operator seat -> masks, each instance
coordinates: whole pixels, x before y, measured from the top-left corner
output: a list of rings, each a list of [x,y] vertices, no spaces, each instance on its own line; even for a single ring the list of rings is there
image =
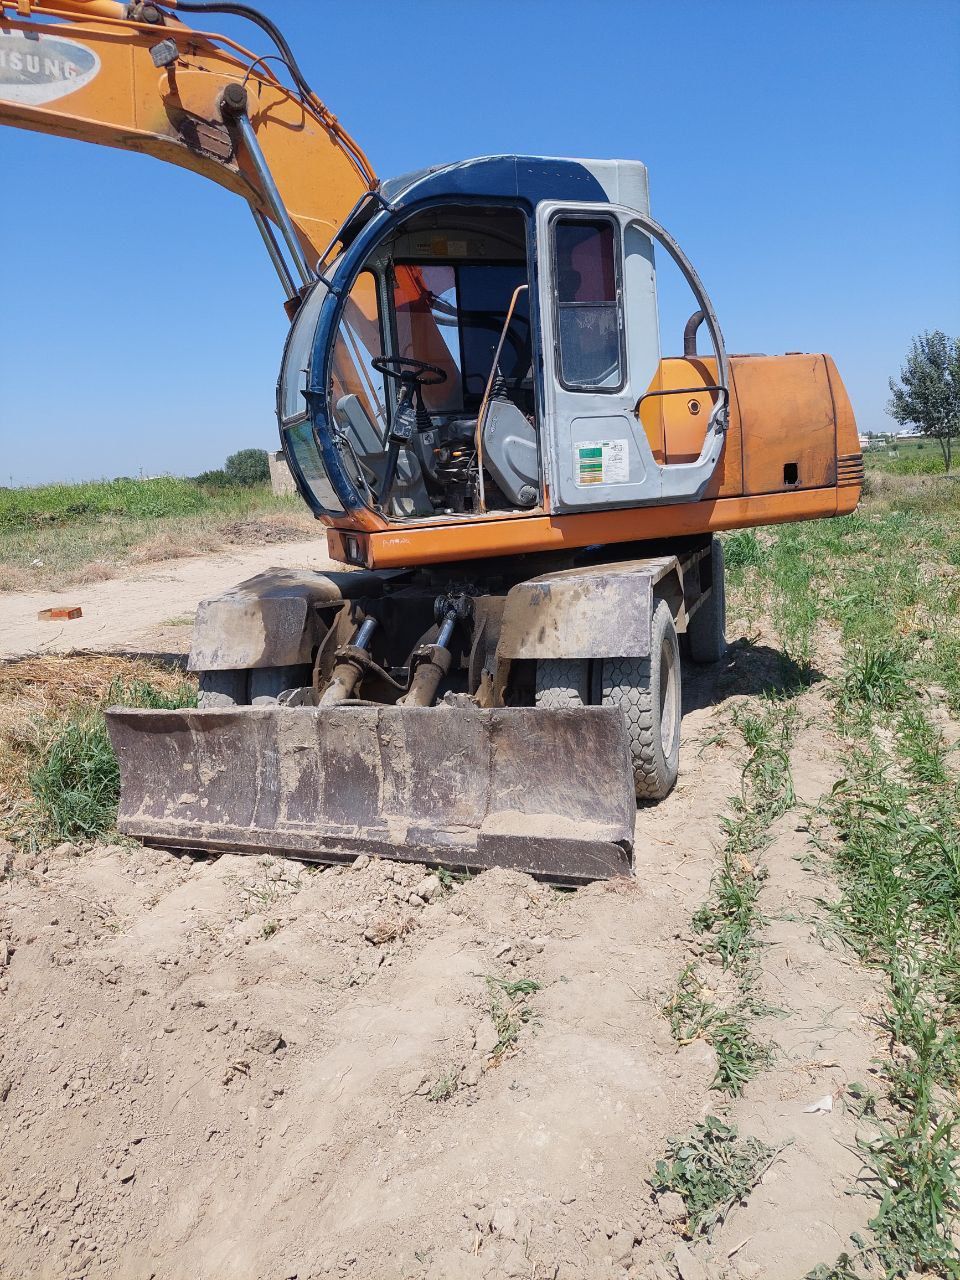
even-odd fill
[[[378,487],[382,484],[386,465],[386,448],[360,397],[353,392],[340,398],[336,403],[337,416],[343,433],[364,469],[371,472]],[[435,515],[423,478],[419,460],[409,448],[400,452],[392,494],[391,505],[399,515]]]

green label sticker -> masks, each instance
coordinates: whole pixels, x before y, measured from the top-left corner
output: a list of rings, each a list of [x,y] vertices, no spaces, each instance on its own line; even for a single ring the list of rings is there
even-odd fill
[[[622,438],[603,441],[585,441],[575,444],[574,449],[576,469],[575,478],[577,486],[624,483],[629,481],[629,460],[628,439]]]

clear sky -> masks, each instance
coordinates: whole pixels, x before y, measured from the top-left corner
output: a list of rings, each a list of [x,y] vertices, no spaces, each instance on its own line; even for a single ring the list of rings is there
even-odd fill
[[[259,0],[261,8],[282,25],[315,89],[364,147],[381,177],[472,155],[506,153],[639,158],[649,166],[653,215],[677,236],[705,280],[731,351],[825,350],[835,355],[863,430],[888,429],[886,383],[914,334],[928,327],[960,334],[960,0],[406,0],[348,0]],[[146,157],[0,128],[2,303],[0,314],[0,484],[168,471],[192,474],[247,446],[276,447],[274,388],[286,325],[276,281],[243,201],[202,179]],[[268,53],[267,40],[225,18],[217,27]]]

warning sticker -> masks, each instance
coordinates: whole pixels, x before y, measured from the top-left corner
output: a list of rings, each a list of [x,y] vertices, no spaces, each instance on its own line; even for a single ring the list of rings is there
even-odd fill
[[[580,486],[622,483],[629,481],[629,465],[628,438],[603,441],[581,441],[574,446],[576,466],[576,483]]]

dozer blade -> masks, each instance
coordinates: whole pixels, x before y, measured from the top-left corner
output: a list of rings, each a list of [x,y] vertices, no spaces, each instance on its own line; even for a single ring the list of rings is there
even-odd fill
[[[118,829],[147,842],[182,848],[279,853],[323,862],[344,861],[361,853],[468,869],[505,866],[558,882],[580,883],[630,872],[635,803],[626,728],[620,710],[612,708],[557,709],[367,706],[319,708],[258,707],[175,711],[112,709],[106,721],[122,772]]]

